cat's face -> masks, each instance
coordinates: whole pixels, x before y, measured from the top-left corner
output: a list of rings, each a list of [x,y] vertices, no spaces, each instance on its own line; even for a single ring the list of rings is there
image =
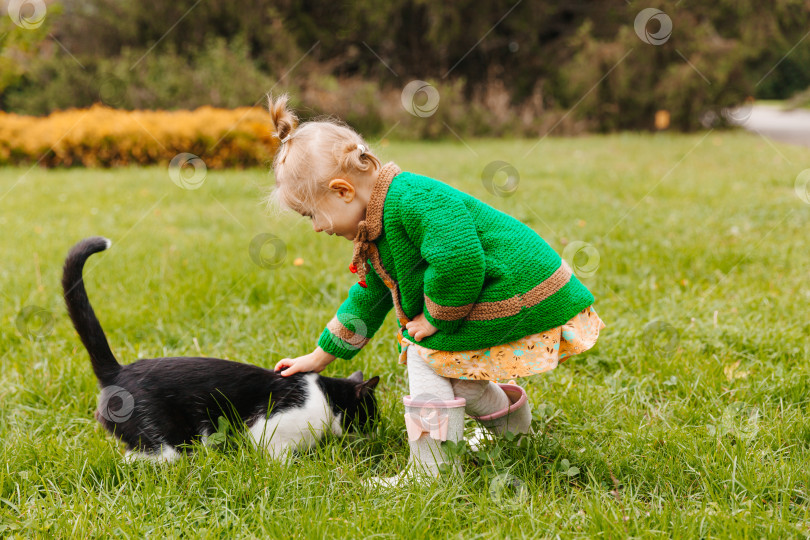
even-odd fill
[[[379,377],[375,376],[366,381],[362,381],[362,372],[355,372],[349,379],[355,383],[354,390],[354,400],[350,401],[344,411],[342,422],[343,429],[347,431],[351,431],[370,432],[375,426],[378,419],[378,412],[376,398],[373,391],[379,382]]]

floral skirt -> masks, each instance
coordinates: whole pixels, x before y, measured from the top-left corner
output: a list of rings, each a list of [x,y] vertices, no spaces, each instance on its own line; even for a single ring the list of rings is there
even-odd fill
[[[508,343],[478,350],[456,351],[440,351],[423,347],[403,337],[400,329],[397,338],[402,348],[399,358],[399,364],[407,364],[407,347],[414,346],[419,355],[437,374],[449,378],[498,381],[533,375],[554,369],[557,365],[572,356],[592,348],[596,342],[600,330],[606,326],[591,305],[583,310],[563,325],[518,339]]]

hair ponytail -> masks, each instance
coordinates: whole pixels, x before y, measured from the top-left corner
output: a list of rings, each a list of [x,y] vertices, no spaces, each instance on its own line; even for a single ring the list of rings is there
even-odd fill
[[[373,155],[367,145],[363,142],[350,142],[336,144],[336,149],[334,153],[334,157],[340,171],[357,171],[366,172],[381,168],[381,163],[377,157]]]
[[[270,94],[267,94],[268,104],[268,110],[270,114],[275,136],[281,141],[291,134],[298,124],[298,118],[294,112],[287,106],[290,99],[288,94],[284,93],[274,100]]]
[[[382,163],[372,152],[369,146],[357,132],[342,121],[330,118],[304,122],[299,127],[299,119],[289,107],[290,97],[286,93],[274,98],[268,94],[268,110],[272,124],[273,135],[284,142],[276,146],[272,166],[277,181],[264,199],[270,211],[275,206],[279,208],[290,208],[298,210],[315,208],[320,197],[329,192],[328,182],[336,177],[357,179],[368,181],[374,171],[382,168]]]

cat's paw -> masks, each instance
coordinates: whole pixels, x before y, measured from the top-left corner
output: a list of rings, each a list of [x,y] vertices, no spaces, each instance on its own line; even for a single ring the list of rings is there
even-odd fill
[[[124,457],[124,461],[128,463],[133,463],[139,461],[150,461],[156,463],[170,463],[175,461],[181,456],[172,446],[162,444],[160,452],[143,452],[131,450],[127,450]]]

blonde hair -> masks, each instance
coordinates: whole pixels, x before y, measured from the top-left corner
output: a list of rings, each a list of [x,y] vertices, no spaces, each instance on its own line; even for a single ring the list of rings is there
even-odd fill
[[[297,115],[288,107],[289,97],[286,93],[275,99],[268,93],[268,107],[275,135],[281,142],[272,163],[276,182],[264,199],[268,210],[300,208],[310,210],[315,208],[320,197],[329,191],[328,184],[335,177],[346,177],[355,178],[361,174],[381,169],[381,162],[371,151],[369,146],[359,134],[343,122],[332,118],[318,119],[299,125]]]

